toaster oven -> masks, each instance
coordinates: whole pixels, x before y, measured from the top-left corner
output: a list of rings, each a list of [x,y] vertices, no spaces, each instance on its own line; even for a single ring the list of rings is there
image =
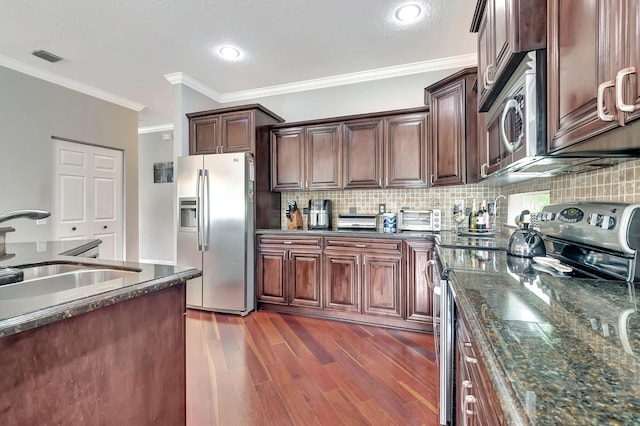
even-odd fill
[[[427,210],[420,210],[400,209],[398,214],[397,225],[399,231],[441,231],[441,210],[437,209]]]

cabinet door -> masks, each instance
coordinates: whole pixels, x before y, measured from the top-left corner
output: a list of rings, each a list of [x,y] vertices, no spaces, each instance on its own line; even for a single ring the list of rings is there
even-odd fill
[[[280,191],[303,190],[304,179],[303,175],[304,145],[303,132],[302,128],[292,128],[276,130],[271,133],[271,186],[273,191]]]
[[[271,250],[259,249],[257,253],[257,297],[258,301],[270,303],[283,304],[287,303],[286,283],[287,271],[287,250]]]
[[[372,119],[370,120],[362,120],[344,123],[343,128],[344,161],[343,166],[344,189],[361,188],[382,188],[382,168],[383,130],[382,119]]]
[[[306,163],[306,174],[304,187],[308,190],[335,189],[342,189],[342,180],[341,176],[342,162],[342,140],[339,123],[334,125],[318,126],[307,127],[305,133]]]
[[[427,262],[433,258],[433,243],[421,241],[406,241],[407,299],[407,309],[406,320],[433,325],[433,308],[434,286],[432,282],[430,267]]]
[[[465,92],[465,80],[460,80],[432,93],[432,98],[430,115],[431,121],[431,144],[432,148],[431,169],[433,186],[445,185],[462,184],[466,182],[465,151],[465,127],[466,123],[465,114],[466,97]],[[475,144],[475,140],[468,142]]]
[[[604,112],[613,116],[611,121],[604,121],[599,118],[597,109],[599,85],[608,81],[614,81],[618,69],[616,57],[616,50],[620,43],[617,1],[602,0],[588,1],[558,0],[549,3],[549,13],[548,17],[549,31],[548,62],[548,151],[553,152],[579,142],[614,128],[618,126],[615,108],[615,91],[613,87],[604,90],[602,99]]]
[[[621,16],[626,17],[626,25],[623,34],[623,42],[621,46],[623,50],[622,55],[625,59],[620,68],[626,68],[631,67],[635,68],[635,72],[628,77],[624,77],[621,83],[622,85],[620,89],[624,95],[624,103],[636,107],[636,112],[627,113],[624,117],[624,122],[630,122],[640,117],[640,0],[627,0],[621,3],[625,6]]]
[[[385,186],[390,188],[423,187],[428,186],[427,177],[427,114],[414,114],[385,118]]]
[[[403,316],[401,278],[401,263],[402,257],[398,255],[370,254],[365,252],[362,257],[363,261],[363,313],[372,315],[401,318]]]
[[[489,24],[490,3],[488,3],[478,29],[478,85],[478,109],[484,102],[490,89],[490,85],[488,83],[488,66],[492,63],[494,55],[492,46],[493,36]]]
[[[360,255],[356,253],[334,253],[325,251],[324,256],[324,300],[323,304],[325,309],[352,312],[360,312],[360,306],[359,299],[360,297],[360,291],[361,277],[359,261]]]
[[[219,114],[214,116],[204,116],[190,119],[190,128],[189,132],[190,138],[189,151],[190,155],[217,153],[217,151],[221,135],[220,134],[220,118]]]
[[[321,280],[322,256],[321,252],[302,252],[292,250],[289,255],[289,278],[288,282],[289,300],[289,304],[294,306],[321,307]]]
[[[513,0],[489,0],[488,7],[492,7],[493,41],[493,48],[494,54],[487,77],[491,79],[495,76],[500,75],[506,66],[508,61],[514,53],[514,49],[511,43],[515,36],[515,34],[512,35],[512,13],[511,9]]]
[[[221,128],[222,135],[221,140],[222,152],[228,153],[235,152],[250,152],[254,150],[255,146],[255,135],[253,119],[253,114],[250,110],[245,112],[239,112],[223,114],[221,118]]]

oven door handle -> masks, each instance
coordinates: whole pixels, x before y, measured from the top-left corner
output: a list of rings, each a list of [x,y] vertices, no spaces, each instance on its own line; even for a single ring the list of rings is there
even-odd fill
[[[525,131],[525,126],[524,119],[522,111],[518,103],[515,99],[509,99],[506,103],[503,110],[500,121],[500,127],[501,137],[503,144],[505,148],[509,153],[513,153],[515,151],[521,146]],[[522,123],[523,123],[521,132],[519,133],[514,141],[510,141],[507,136],[506,131],[506,119],[510,109],[514,110],[515,114],[519,116]]]

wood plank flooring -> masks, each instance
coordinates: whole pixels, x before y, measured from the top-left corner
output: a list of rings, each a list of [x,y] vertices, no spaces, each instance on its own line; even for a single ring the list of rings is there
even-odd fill
[[[223,425],[437,425],[438,376],[432,335],[263,311],[254,312],[246,317],[188,310],[186,322],[187,364],[187,426]]]

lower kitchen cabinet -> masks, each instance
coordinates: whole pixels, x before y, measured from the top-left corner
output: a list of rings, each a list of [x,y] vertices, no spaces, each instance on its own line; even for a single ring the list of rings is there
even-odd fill
[[[433,290],[425,280],[424,272],[433,253],[433,242],[426,240],[405,241],[393,238],[311,237],[269,234],[258,234],[257,242],[257,298],[260,308],[295,313],[431,332],[433,321]]]
[[[320,238],[301,239],[297,238],[258,238],[257,259],[257,300],[262,303],[317,308],[321,308],[321,274],[322,256]]]
[[[456,425],[485,425],[490,426],[505,425],[506,422],[499,407],[496,394],[487,376],[485,369],[477,355],[474,343],[465,325],[464,318],[460,315],[456,324]]]
[[[433,309],[434,286],[432,282],[431,273],[429,266],[429,261],[433,259],[434,243],[426,240],[410,240],[405,242],[404,256],[405,260],[406,270],[407,311],[406,316],[407,321],[410,321],[427,324],[432,327],[434,314]]]

